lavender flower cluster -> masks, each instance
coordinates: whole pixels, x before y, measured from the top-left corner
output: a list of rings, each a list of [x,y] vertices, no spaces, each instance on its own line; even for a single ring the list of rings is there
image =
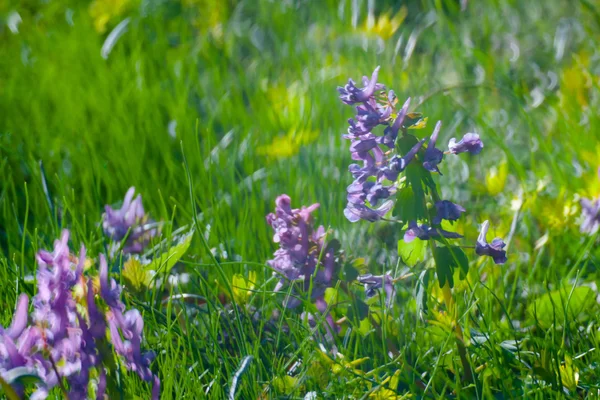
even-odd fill
[[[586,233],[592,235],[596,233],[600,228],[600,198],[593,200],[583,198],[580,202],[582,208],[582,212],[583,220],[581,226],[581,232]]]
[[[274,291],[281,291],[289,284],[293,285],[291,295],[286,300],[286,308],[294,308],[299,306],[302,301],[300,295],[309,291],[312,286],[311,297],[321,314],[327,311],[327,304],[324,299],[325,290],[333,285],[338,265],[335,252],[339,249],[339,244],[336,240],[326,241],[326,232],[323,226],[313,229],[311,215],[320,205],[316,204],[298,209],[292,209],[290,196],[284,194],[277,197],[275,212],[267,215],[267,221],[274,231],[273,241],[281,246],[275,251],[273,259],[268,261],[268,265],[272,267],[281,277]],[[332,317],[327,313],[326,318],[329,324],[330,328],[334,328]]]
[[[143,207],[141,195],[138,195],[134,200],[135,188],[131,187],[126,194],[122,205],[120,209],[114,209],[108,205],[105,206],[105,212],[102,216],[102,225],[104,233],[113,241],[110,251],[111,255],[115,255],[121,246],[120,242],[125,240],[121,247],[124,254],[136,254],[141,253],[148,244],[150,240],[158,234],[157,224],[153,222],[145,212]]]
[[[68,245],[69,233],[66,229],[55,243],[53,252],[42,251],[38,252],[37,293],[33,299],[33,309],[30,319],[28,313],[29,298],[24,294],[20,296],[11,326],[7,329],[0,328],[0,376],[5,378],[10,371],[16,368],[24,369],[40,378],[30,399],[46,399],[53,387],[60,386],[69,399],[85,399],[93,395],[99,399],[104,398],[107,388],[107,367],[113,363],[111,347],[128,370],[135,371],[144,381],[153,382],[152,399],[159,399],[160,382],[157,376],[152,373],[149,366],[154,356],[152,352],[142,353],[141,348],[142,334],[144,323],[141,315],[137,309],[127,310],[120,298],[121,288],[108,274],[108,266],[104,255],[100,255],[100,290],[94,289],[93,278],[84,274],[84,264],[86,260],[86,250],[82,246],[78,258],[71,254]],[[23,386],[15,382],[14,387],[19,394],[25,393]],[[62,385],[65,380],[69,391]]]
[[[400,110],[396,110],[396,99],[393,91],[377,93],[385,89],[384,85],[377,82],[379,67],[377,67],[370,78],[363,76],[363,87],[359,88],[352,79],[343,87],[338,87],[341,101],[349,105],[356,105],[356,117],[349,119],[348,132],[343,137],[351,141],[350,151],[353,160],[362,161],[362,166],[358,164],[350,164],[349,169],[355,181],[348,187],[347,204],[344,213],[349,221],[356,222],[361,219],[373,222],[383,218],[393,208],[394,202],[388,199],[397,192],[396,180],[421,150],[426,140],[420,140],[403,156],[396,151],[396,140],[400,131],[407,129],[404,125],[410,103],[408,98]],[[438,164],[442,161],[444,153],[435,147],[441,126],[438,121],[421,161],[422,166],[430,172],[439,172]],[[477,155],[484,146],[476,133],[468,133],[458,143],[454,138],[450,142],[448,153],[455,154],[466,152]],[[382,136],[377,135],[373,132],[379,125],[384,127]]]
[[[600,228],[600,198],[593,199],[583,198],[579,201],[582,209],[582,220],[580,228],[581,232],[591,235],[597,233]],[[597,169],[598,176],[600,179],[600,168]]]
[[[410,122],[406,120],[411,99],[406,100],[400,109],[396,110],[396,97],[392,89],[385,93],[385,86],[377,82],[379,67],[377,67],[370,78],[363,76],[363,87],[359,88],[351,78],[344,87],[338,87],[340,98],[345,104],[356,105],[356,116],[350,119],[347,133],[342,137],[351,140],[350,152],[353,160],[362,161],[362,165],[350,164],[349,170],[355,180],[347,187],[347,204],[344,213],[349,221],[356,222],[361,219],[372,222],[382,219],[393,208],[394,200],[390,198],[399,190],[398,179],[401,173],[405,171],[408,165],[418,161],[425,170],[441,174],[439,167],[445,154],[458,154],[462,153],[479,154],[484,147],[479,135],[467,132],[459,142],[453,137],[449,142],[448,150],[444,152],[436,147],[441,127],[441,122],[437,123],[424,150],[426,139],[419,140],[403,155],[399,154],[397,143],[399,133],[406,135]],[[432,226],[409,221],[403,240],[408,243],[415,239],[426,240],[439,238],[454,239],[462,238],[460,234],[443,230],[441,224],[443,220],[456,221],[466,211],[463,207],[446,200],[439,200],[435,202],[436,216],[431,220]],[[476,246],[476,254],[490,256],[498,264],[506,262],[505,243],[498,237],[488,244],[485,237],[490,224],[486,221],[482,226]],[[373,132],[379,125],[384,127],[382,135],[377,135]],[[370,282],[374,277],[367,277],[365,282]]]

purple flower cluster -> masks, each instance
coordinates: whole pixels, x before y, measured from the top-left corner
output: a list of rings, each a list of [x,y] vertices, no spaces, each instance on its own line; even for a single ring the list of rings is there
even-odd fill
[[[94,382],[96,396],[103,399],[106,387],[106,374],[101,353],[98,348],[99,343],[112,343],[115,352],[123,358],[128,369],[136,371],[143,380],[154,381],[153,399],[158,399],[159,380],[149,370],[150,356],[140,354],[139,345],[141,338],[143,322],[137,310],[127,311],[119,321],[115,322],[113,306],[118,308],[120,317],[125,308],[119,299],[120,287],[112,279],[111,290],[107,290],[107,268],[105,258],[101,256],[101,298],[109,305],[110,311],[105,314],[96,304],[92,279],[82,275],[86,254],[83,246],[78,259],[71,254],[68,245],[69,232],[65,230],[55,243],[53,252],[40,251],[36,258],[39,266],[37,276],[38,293],[33,299],[32,323],[28,324],[28,297],[21,294],[11,326],[5,330],[0,328],[0,376],[15,368],[24,367],[42,378],[30,399],[45,399],[51,389],[65,380],[69,389],[67,394],[70,399],[86,399],[89,393],[91,370],[96,368],[99,378]],[[74,292],[85,292],[85,301],[78,302]],[[106,320],[111,330],[110,341],[106,333]],[[118,333],[120,328],[126,340],[122,340]],[[23,391],[17,384],[14,389]]]
[[[582,208],[582,214],[583,220],[580,227],[582,233],[586,233],[592,235],[599,231],[600,225],[600,199],[591,200],[586,198],[580,199],[580,204]]]
[[[141,343],[144,323],[140,312],[136,309],[125,311],[125,304],[120,300],[122,287],[113,279],[108,277],[108,267],[105,256],[100,254],[100,295],[107,305],[109,309],[106,313],[106,318],[110,334],[111,342],[116,353],[121,356],[124,363],[127,369],[136,372],[142,380],[153,383],[152,398],[159,398],[160,382],[157,376],[153,375],[149,367],[154,357],[154,353],[151,352],[141,353]]]
[[[386,301],[386,306],[391,307],[393,303],[396,293],[391,276],[388,274],[383,275],[375,276],[371,274],[364,274],[366,275],[361,275],[357,278],[358,282],[364,285],[365,295],[369,298],[373,297],[377,294],[379,289],[383,289],[385,293]]]
[[[506,252],[507,251],[503,250],[506,245],[504,241],[500,238],[493,239],[491,243],[487,243],[486,237],[489,227],[489,221],[486,220],[482,225],[478,239],[476,245],[476,254],[482,256],[491,256],[496,264],[503,264],[507,261]]]
[[[336,252],[340,246],[336,240],[325,242],[326,232],[322,225],[313,230],[311,213],[318,208],[320,204],[316,204],[298,209],[291,209],[291,198],[284,194],[277,197],[275,213],[268,214],[266,218],[268,223],[274,230],[273,241],[281,246],[274,252],[274,258],[266,263],[282,276],[274,291],[281,291],[288,283],[293,285],[292,296],[286,299],[286,307],[295,308],[301,304],[300,294],[309,292],[312,286],[311,297],[315,302],[320,312],[325,312],[327,305],[324,299],[325,290],[333,285],[338,264],[336,258]],[[328,316],[330,327],[334,327],[332,318]]]
[[[396,181],[400,174],[421,150],[426,138],[419,141],[403,156],[396,153],[396,140],[401,129],[406,130],[404,124],[410,103],[409,98],[399,110],[395,110],[395,93],[390,90],[386,95],[378,92],[385,89],[384,85],[377,83],[379,68],[377,66],[370,79],[363,76],[363,88],[358,88],[352,79],[343,87],[338,87],[341,101],[349,105],[356,105],[356,116],[349,120],[348,132],[343,137],[351,141],[350,152],[353,160],[361,161],[363,165],[353,163],[348,167],[355,181],[347,187],[347,205],[343,213],[349,221],[356,222],[361,219],[372,222],[382,219],[393,208],[394,202],[390,198],[397,192]],[[438,122],[429,140],[428,146],[422,155],[422,166],[429,171],[441,173],[438,167],[445,153],[435,147],[441,127],[441,122]],[[456,154],[467,151],[477,155],[483,146],[478,135],[469,133],[458,143],[451,139],[449,153]],[[381,136],[376,135],[372,132],[380,125],[385,127]]]
[[[336,240],[325,243],[325,230],[322,225],[313,231],[311,213],[318,208],[320,204],[316,204],[298,209],[291,209],[291,198],[285,194],[277,197],[275,213],[268,214],[266,218],[268,223],[274,230],[273,241],[279,244],[280,248],[274,252],[274,258],[267,263],[282,277],[274,290],[279,291],[289,282],[301,282],[305,291],[309,289],[312,277],[313,285],[312,297],[317,298],[322,296],[326,288],[331,286],[337,266],[335,255],[337,244]],[[300,299],[290,298],[287,302],[287,308],[294,308],[301,303]]]
[[[135,188],[131,187],[126,194],[122,205],[120,209],[114,209],[108,205],[105,206],[105,212],[102,216],[102,226],[105,234],[114,242],[111,248],[111,253],[114,254],[120,246],[119,242],[125,239],[122,251],[126,254],[133,253],[141,253],[152,237],[156,236],[158,232],[156,225],[146,214],[143,207],[141,195],[138,195],[134,200]]]

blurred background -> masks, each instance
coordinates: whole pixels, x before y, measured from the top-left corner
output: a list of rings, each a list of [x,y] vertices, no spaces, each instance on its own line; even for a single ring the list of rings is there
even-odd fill
[[[352,225],[344,219],[345,187],[350,183],[348,143],[340,139],[353,112],[339,102],[335,88],[351,77],[356,80],[381,65],[380,81],[396,91],[400,99],[412,96],[414,109],[444,123],[441,144],[472,130],[480,134],[486,146],[482,156],[474,159],[448,158],[443,186],[446,197],[480,210],[480,216],[496,219],[501,234],[509,230],[515,199],[523,203],[525,214],[516,231],[524,236],[524,255],[543,234],[568,231],[577,194],[590,195],[598,192],[596,172],[600,157],[597,128],[598,70],[597,38],[600,31],[600,14],[594,1],[379,1],[371,0],[309,1],[161,0],[17,1],[0,1],[0,243],[5,254],[21,251],[21,238],[13,232],[33,232],[55,237],[62,218],[74,219],[67,224],[91,226],[103,204],[117,201],[131,184],[143,194],[146,206],[156,217],[190,220],[188,186],[182,162],[186,154],[202,216],[210,223],[215,243],[246,259],[263,260],[270,250],[264,215],[272,208],[275,195],[288,192],[295,205],[321,202],[320,220],[335,227],[350,249],[364,234],[365,224]],[[62,204],[56,209],[47,201],[46,190]],[[96,235],[99,231],[80,229],[83,235]],[[47,178],[47,189],[42,186],[42,172]]]
[[[201,220],[210,227],[210,244],[233,257],[262,262],[271,254],[270,231],[264,220],[277,195],[287,192],[296,206],[320,202],[319,221],[334,228],[349,253],[360,243],[360,251],[386,265],[395,263],[397,235],[393,226],[349,223],[343,216],[346,186],[350,183],[348,143],[341,139],[353,110],[340,104],[335,88],[351,78],[357,80],[381,65],[380,81],[394,89],[400,99],[412,97],[412,109],[426,114],[430,125],[420,135],[428,136],[434,121],[443,120],[440,144],[468,132],[479,132],[486,146],[481,156],[473,158],[446,157],[443,196],[466,206],[471,213],[462,229],[475,236],[478,222],[489,217],[499,236],[508,234],[517,212],[519,222],[512,233],[511,265],[532,265],[533,250],[551,239],[554,245],[544,256],[569,264],[583,241],[577,230],[578,196],[593,196],[599,193],[597,172],[600,156],[597,123],[600,14],[594,1],[385,1],[363,0],[318,1],[152,0],[37,1],[7,2],[0,2],[0,245],[9,260],[33,254],[39,240],[51,241],[62,226],[71,226],[85,242],[94,242],[101,234],[97,223],[103,204],[117,202],[129,186],[135,186],[154,217],[181,225],[191,222],[189,191],[183,160],[186,155]]]

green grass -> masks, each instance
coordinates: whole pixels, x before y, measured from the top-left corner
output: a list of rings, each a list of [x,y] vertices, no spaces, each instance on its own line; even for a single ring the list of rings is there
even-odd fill
[[[99,223],[104,204],[117,203],[130,185],[143,195],[145,209],[157,220],[165,221],[164,235],[184,225],[197,228],[191,247],[176,269],[190,273],[190,284],[173,290],[202,296],[207,304],[160,303],[169,293],[150,292],[127,301],[144,311],[146,347],[159,355],[151,367],[161,376],[163,398],[225,398],[244,357],[253,356],[237,383],[237,399],[300,398],[315,390],[320,398],[363,398],[399,370],[398,395],[412,393],[414,398],[595,398],[600,388],[599,315],[595,298],[600,277],[597,240],[578,233],[578,196],[600,195],[596,172],[600,163],[598,50],[600,4],[593,1],[470,1],[464,12],[455,1],[413,1],[400,28],[385,40],[364,30],[370,12],[375,18],[400,9],[399,2],[338,1],[142,1],[109,21],[107,33],[96,33],[87,2],[27,1],[15,4],[0,1],[0,299],[5,305],[0,322],[7,327],[18,293],[35,291],[26,277],[35,271],[35,252],[50,247],[62,228],[71,229],[73,249],[85,244],[92,256],[104,251],[105,241]],[[508,263],[501,267],[472,258],[469,277],[454,288],[476,384],[462,381],[462,368],[450,330],[434,322],[444,319],[441,293],[432,279],[427,299],[429,314],[418,313],[414,294],[420,272],[432,266],[431,257],[411,268],[398,261],[396,246],[401,234],[396,224],[349,223],[343,216],[346,186],[350,184],[348,143],[340,138],[353,111],[339,102],[335,87],[372,71],[381,64],[380,81],[395,89],[400,99],[412,97],[413,108],[429,117],[428,135],[437,119],[444,121],[440,142],[477,130],[486,145],[479,157],[446,158],[443,165],[442,194],[469,209],[463,225],[466,238],[475,241],[477,224],[490,218],[498,236],[510,239]],[[278,194],[289,193],[295,207],[319,202],[318,222],[333,228],[348,259],[364,257],[373,274],[393,269],[396,275],[415,273],[396,284],[397,300],[380,332],[359,333],[355,312],[334,342],[347,361],[369,357],[353,371],[337,373],[318,355],[320,328],[313,332],[297,313],[281,307],[282,294],[274,294],[275,279],[266,264],[275,249],[265,217]],[[232,308],[227,287],[236,272],[248,277],[253,271],[259,279],[249,307]],[[266,155],[264,149],[273,139],[294,132],[314,132],[288,156]],[[125,17],[132,20],[106,60],[99,53],[108,32]],[[147,397],[148,387],[131,374],[123,382],[123,398]],[[22,20],[17,33],[10,32],[6,18],[15,10]],[[554,307],[533,313],[559,287]],[[568,358],[579,375],[577,387],[569,386]],[[492,177],[506,160],[507,180]],[[583,287],[591,287],[593,302],[580,299]],[[331,310],[340,319],[348,307],[347,303]],[[175,136],[168,134],[176,120]],[[351,284],[360,298],[360,286]],[[271,318],[276,309],[282,318]]]

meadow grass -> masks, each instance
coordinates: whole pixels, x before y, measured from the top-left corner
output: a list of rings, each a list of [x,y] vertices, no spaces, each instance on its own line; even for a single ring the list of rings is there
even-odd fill
[[[105,205],[119,202],[130,185],[143,195],[145,209],[157,220],[164,221],[164,237],[183,225],[196,230],[192,245],[175,269],[191,274],[190,283],[127,298],[144,313],[146,347],[158,353],[152,367],[162,379],[162,398],[227,398],[236,375],[236,399],[303,398],[312,391],[319,398],[497,398],[551,398],[599,396],[598,246],[596,238],[580,234],[578,198],[600,195],[597,170],[600,165],[599,69],[600,6],[594,1],[470,1],[462,12],[459,2],[426,0],[410,2],[348,0],[334,1],[157,1],[95,0],[96,13],[87,1],[16,2],[0,2],[0,272],[1,326],[8,326],[19,292],[34,294],[35,253],[50,246],[63,228],[71,229],[73,249],[84,243],[92,255],[107,250],[99,221]],[[460,229],[474,241],[480,221],[491,219],[497,235],[509,242],[508,261],[503,267],[473,258],[468,276],[453,288],[475,381],[466,383],[436,282],[426,296],[427,314],[421,313],[416,302],[420,272],[432,266],[429,258],[409,268],[397,256],[397,243],[402,237],[396,224],[349,223],[344,217],[345,189],[350,183],[348,142],[341,139],[352,111],[340,103],[335,87],[372,71],[380,64],[380,79],[428,117],[427,135],[437,119],[444,122],[440,143],[476,130],[486,145],[479,157],[446,159],[441,193],[469,209]],[[388,270],[406,277],[396,284],[397,300],[379,329],[362,329],[356,310],[334,342],[343,357],[330,364],[321,352],[324,329],[307,326],[296,312],[282,308],[283,294],[273,292],[275,280],[265,263],[276,249],[265,218],[278,194],[289,193],[295,207],[319,202],[318,222],[333,229],[348,259],[363,258],[369,271],[379,274]],[[255,275],[257,282],[244,307],[232,306],[234,274]],[[150,388],[130,373],[122,381],[122,398],[147,398]],[[131,20],[105,60],[100,51],[109,32],[125,18]],[[178,291],[203,297],[201,302],[175,300]],[[101,33],[94,24],[104,15],[108,23]],[[15,12],[23,22],[13,28]],[[337,319],[345,316],[333,307]]]

